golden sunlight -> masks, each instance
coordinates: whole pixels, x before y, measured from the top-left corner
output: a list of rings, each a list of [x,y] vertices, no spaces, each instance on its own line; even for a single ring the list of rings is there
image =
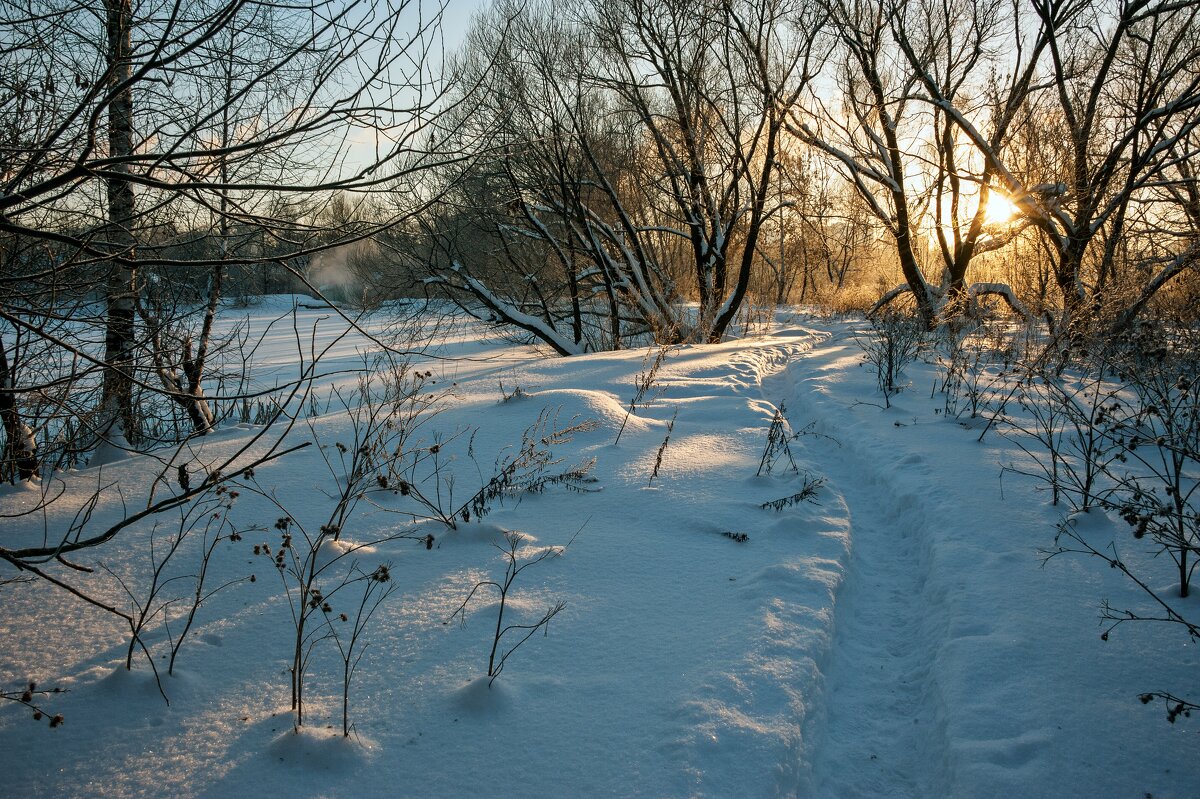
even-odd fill
[[[989,195],[985,211],[985,221],[992,224],[1003,224],[1019,214],[1019,209],[1007,196],[994,190]]]

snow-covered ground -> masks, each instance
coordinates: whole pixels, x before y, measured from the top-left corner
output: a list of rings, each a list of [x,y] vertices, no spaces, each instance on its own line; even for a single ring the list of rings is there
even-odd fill
[[[0,586],[0,680],[7,691],[29,680],[69,690],[43,702],[66,720],[54,730],[11,701],[0,707],[5,796],[410,797],[507,796],[1188,797],[1200,791],[1199,721],[1166,722],[1163,705],[1138,703],[1142,690],[1192,692],[1200,659],[1183,634],[1168,626],[1126,624],[1102,642],[1099,603],[1141,608],[1146,601],[1100,561],[1044,557],[1061,514],[1033,481],[1000,470],[1023,457],[1012,441],[945,417],[932,363],[908,367],[909,386],[886,411],[853,334],[863,323],[796,314],[762,337],[673,349],[615,445],[638,376],[652,367],[655,350],[556,359],[485,337],[471,326],[447,332],[427,366],[431,391],[453,390],[419,432],[422,447],[443,439],[457,499],[466,499],[545,409],[559,420],[596,422],[553,450],[564,466],[596,458],[590,492],[554,487],[498,505],[485,519],[450,530],[428,522],[410,527],[402,498],[361,504],[342,534],[353,543],[414,531],[434,534],[432,549],[410,537],[376,545],[343,560],[369,571],[387,561],[396,589],[367,627],[365,653],[351,687],[352,737],[341,738],[341,662],[331,641],[318,645],[310,665],[307,726],[296,736],[289,709],[292,617],[270,555],[254,555],[254,546],[277,546],[279,508],[245,491],[230,511],[243,539],[217,546],[208,586],[244,578],[205,601],[161,697],[143,656],[124,670],[127,632],[117,620],[42,582]],[[484,678],[499,602],[486,591],[468,606],[464,624],[447,621],[478,581],[502,578],[506,561],[495,544],[505,529],[525,534],[525,557],[555,545],[567,549],[520,572],[508,601],[509,619],[533,621],[560,600],[566,608],[514,654],[490,690]],[[97,486],[110,486],[93,512],[93,524],[144,504],[161,465],[147,457],[133,457],[64,476],[66,496],[44,520],[51,536],[62,535],[76,508]],[[259,467],[255,478],[293,518],[315,531],[331,513],[333,478],[316,446]],[[124,530],[109,546],[73,558],[98,570],[68,578],[126,608],[116,576],[139,598],[151,566],[150,525]],[[304,310],[265,338],[252,373],[260,383],[285,379],[316,320],[320,341],[345,325],[325,311]],[[288,441],[318,440],[327,456],[349,435],[347,415],[334,404],[296,426]],[[350,389],[365,341],[352,333],[324,355],[319,396],[334,384]],[[768,475],[756,476],[779,403],[798,436]],[[229,423],[193,454],[208,463],[260,431]],[[42,540],[43,518],[5,518],[5,545]],[[798,493],[807,480],[824,479],[814,500],[775,510],[763,504]],[[35,490],[7,488],[0,506],[9,513],[35,502]],[[158,619],[144,638],[159,664],[171,645]],[[1126,540],[1129,532],[1092,514],[1088,535]],[[176,555],[183,575],[199,568],[198,542]],[[280,309],[268,304],[251,315],[259,328]],[[175,518],[159,519],[157,554]],[[175,635],[185,602],[167,609]],[[650,480],[672,417],[675,421],[654,480]],[[184,579],[163,594],[187,594]]]

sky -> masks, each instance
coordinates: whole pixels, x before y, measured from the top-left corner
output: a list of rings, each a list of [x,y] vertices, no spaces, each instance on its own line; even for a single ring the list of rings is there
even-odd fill
[[[473,15],[485,6],[488,0],[447,0],[443,16],[443,30],[447,48],[454,48],[460,43],[465,34]]]

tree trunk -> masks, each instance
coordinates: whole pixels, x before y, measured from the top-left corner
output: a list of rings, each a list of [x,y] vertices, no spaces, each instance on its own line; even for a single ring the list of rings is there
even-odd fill
[[[5,445],[0,457],[0,478],[7,479],[12,472],[21,480],[28,480],[37,475],[39,468],[33,431],[21,421],[16,401],[15,375],[10,367],[2,340],[0,340],[0,419],[5,435]]]
[[[1092,314],[1081,286],[1081,280],[1083,253],[1086,243],[1075,237],[1071,237],[1060,254],[1055,270],[1055,279],[1063,299],[1063,315],[1059,329],[1064,332],[1072,342],[1079,343],[1085,338],[1092,319]]]
[[[904,210],[897,214],[899,219],[896,235],[897,250],[902,272],[915,300],[919,317],[928,330],[937,328],[937,314],[925,280],[912,247],[907,207],[897,205]]]
[[[133,121],[131,39],[132,13],[130,0],[106,0],[108,60],[108,140],[110,157],[114,160],[106,180],[108,212],[106,239],[108,249],[113,258],[110,264],[106,290],[107,319],[102,397],[101,437],[108,437],[114,425],[120,425],[122,433],[130,441],[137,433],[132,404],[135,328],[136,269],[136,242],[133,231],[135,208],[134,190],[129,178],[128,158],[133,154]]]

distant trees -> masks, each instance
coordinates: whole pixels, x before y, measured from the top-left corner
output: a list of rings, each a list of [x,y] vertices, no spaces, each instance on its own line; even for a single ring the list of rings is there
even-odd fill
[[[424,221],[434,247],[429,282],[479,315],[522,328],[564,354],[609,347],[649,334],[661,342],[720,339],[753,284],[780,301],[810,296],[816,274],[841,287],[849,264],[872,255],[875,238],[887,237],[904,283],[880,302],[908,294],[927,327],[975,313],[978,298],[993,294],[1026,318],[1049,299],[1043,294],[1022,299],[1013,286],[976,273],[1019,241],[1022,252],[1041,247],[1052,264],[1046,275],[1057,294],[1056,326],[1073,329],[1103,312],[1111,328],[1125,328],[1163,286],[1195,264],[1192,171],[1197,100],[1197,14],[1189,5],[1141,0],[1112,8],[1095,2],[956,0],[949,2],[786,0],[689,5],[575,1],[569,5],[495,3],[469,36],[458,66],[480,92],[462,95],[459,145],[477,153],[470,179],[457,184],[455,200]]]
[[[746,296],[765,222],[778,209],[777,184],[786,113],[819,66],[822,13],[810,6],[776,0],[708,3],[581,2],[566,5],[498,5],[472,32],[461,68],[481,85],[469,108],[475,135],[490,142],[463,191],[455,219],[471,216],[471,227],[490,245],[481,252],[450,241],[444,229],[432,230],[441,247],[430,278],[476,312],[525,329],[563,354],[617,347],[647,335],[661,342],[722,339]]]

